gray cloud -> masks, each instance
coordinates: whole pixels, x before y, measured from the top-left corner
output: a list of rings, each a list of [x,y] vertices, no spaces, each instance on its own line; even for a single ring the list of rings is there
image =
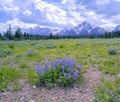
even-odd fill
[[[18,24],[17,23],[21,22],[22,25],[26,25],[29,27],[37,25],[42,26],[55,27],[62,28],[75,26],[78,24],[82,23],[83,21],[87,21],[94,25],[103,27],[108,28],[112,28],[116,26],[116,25],[120,23],[120,18],[119,20],[120,12],[120,8],[119,10],[120,4],[120,0],[103,0],[105,1],[97,0],[55,0],[17,0],[19,1],[13,0],[3,0],[5,1],[0,0],[1,4],[0,5],[0,10],[13,17],[13,20],[9,21],[6,18],[6,22],[5,24],[12,22],[14,26]],[[2,25],[4,25],[2,22],[1,20]],[[21,26],[24,27],[26,26]],[[15,21],[16,19],[16,23]]]

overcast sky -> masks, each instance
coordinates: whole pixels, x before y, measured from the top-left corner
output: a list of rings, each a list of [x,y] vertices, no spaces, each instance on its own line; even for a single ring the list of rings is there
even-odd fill
[[[120,0],[0,0],[0,30],[3,31],[8,27],[8,24],[11,24],[13,29],[16,26],[20,26],[21,28],[25,28],[34,27],[38,25],[44,27],[44,26],[52,28],[63,28],[76,26],[76,25],[81,23],[84,21],[86,21],[94,25],[106,28],[107,29],[112,29],[116,26],[120,24]]]

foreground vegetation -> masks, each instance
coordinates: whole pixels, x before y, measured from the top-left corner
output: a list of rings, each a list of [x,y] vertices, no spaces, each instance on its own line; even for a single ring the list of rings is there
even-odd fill
[[[120,78],[116,76],[120,73],[120,39],[84,39],[74,40],[68,39],[70,40],[50,40],[30,41],[31,40],[23,41],[0,41],[0,91],[13,90],[18,90],[23,87],[20,83],[20,80],[24,79],[33,85],[36,84],[40,83],[39,75],[36,72],[36,64],[37,62],[44,66],[44,62],[47,61],[52,61],[57,59],[61,59],[67,57],[70,59],[75,59],[76,61],[76,65],[80,63],[82,66],[81,75],[86,72],[88,68],[97,66],[97,67],[103,74],[108,74],[113,76],[115,80],[106,80],[103,76],[102,80],[102,84],[96,87],[95,90],[96,90],[94,102],[119,102],[120,90],[119,86],[120,82]]]

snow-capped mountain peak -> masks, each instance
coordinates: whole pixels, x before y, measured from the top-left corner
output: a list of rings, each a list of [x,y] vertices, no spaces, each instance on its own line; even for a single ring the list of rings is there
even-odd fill
[[[85,21],[82,23],[77,25],[76,27],[72,28],[66,28],[60,31],[59,30],[55,30],[48,28],[42,28],[38,26],[37,26],[34,28],[30,28],[29,30],[29,34],[33,34],[46,35],[50,35],[48,34],[53,33],[53,35],[57,34],[62,35],[73,35],[71,36],[76,35],[81,35],[96,34],[104,34],[105,30],[104,29],[99,27],[94,27],[96,26],[92,25],[89,23]]]

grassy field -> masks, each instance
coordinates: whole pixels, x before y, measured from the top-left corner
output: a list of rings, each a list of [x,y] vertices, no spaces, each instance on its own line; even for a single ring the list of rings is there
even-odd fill
[[[19,79],[24,79],[28,81],[28,82],[32,84],[36,84],[37,82],[37,77],[38,77],[35,71],[35,63],[39,61],[42,65],[46,60],[51,61],[49,60],[54,60],[58,58],[62,58],[66,57],[76,59],[76,64],[80,63],[82,66],[82,74],[86,72],[87,69],[97,66],[98,69],[101,70],[102,74],[108,74],[114,77],[114,80],[108,80],[103,77],[105,76],[101,77],[101,79],[102,83],[96,87],[95,88],[96,91],[95,96],[95,102],[120,102],[120,90],[119,86],[120,82],[120,77],[119,79],[118,75],[120,72],[120,39],[84,39],[74,40],[70,39],[72,40],[50,40],[30,41],[0,41],[0,89],[1,91],[10,90],[18,90],[22,88],[23,86],[19,84]],[[110,54],[109,51],[110,48],[118,48],[119,50],[114,54]],[[30,50],[32,50],[32,53],[29,53]]]

